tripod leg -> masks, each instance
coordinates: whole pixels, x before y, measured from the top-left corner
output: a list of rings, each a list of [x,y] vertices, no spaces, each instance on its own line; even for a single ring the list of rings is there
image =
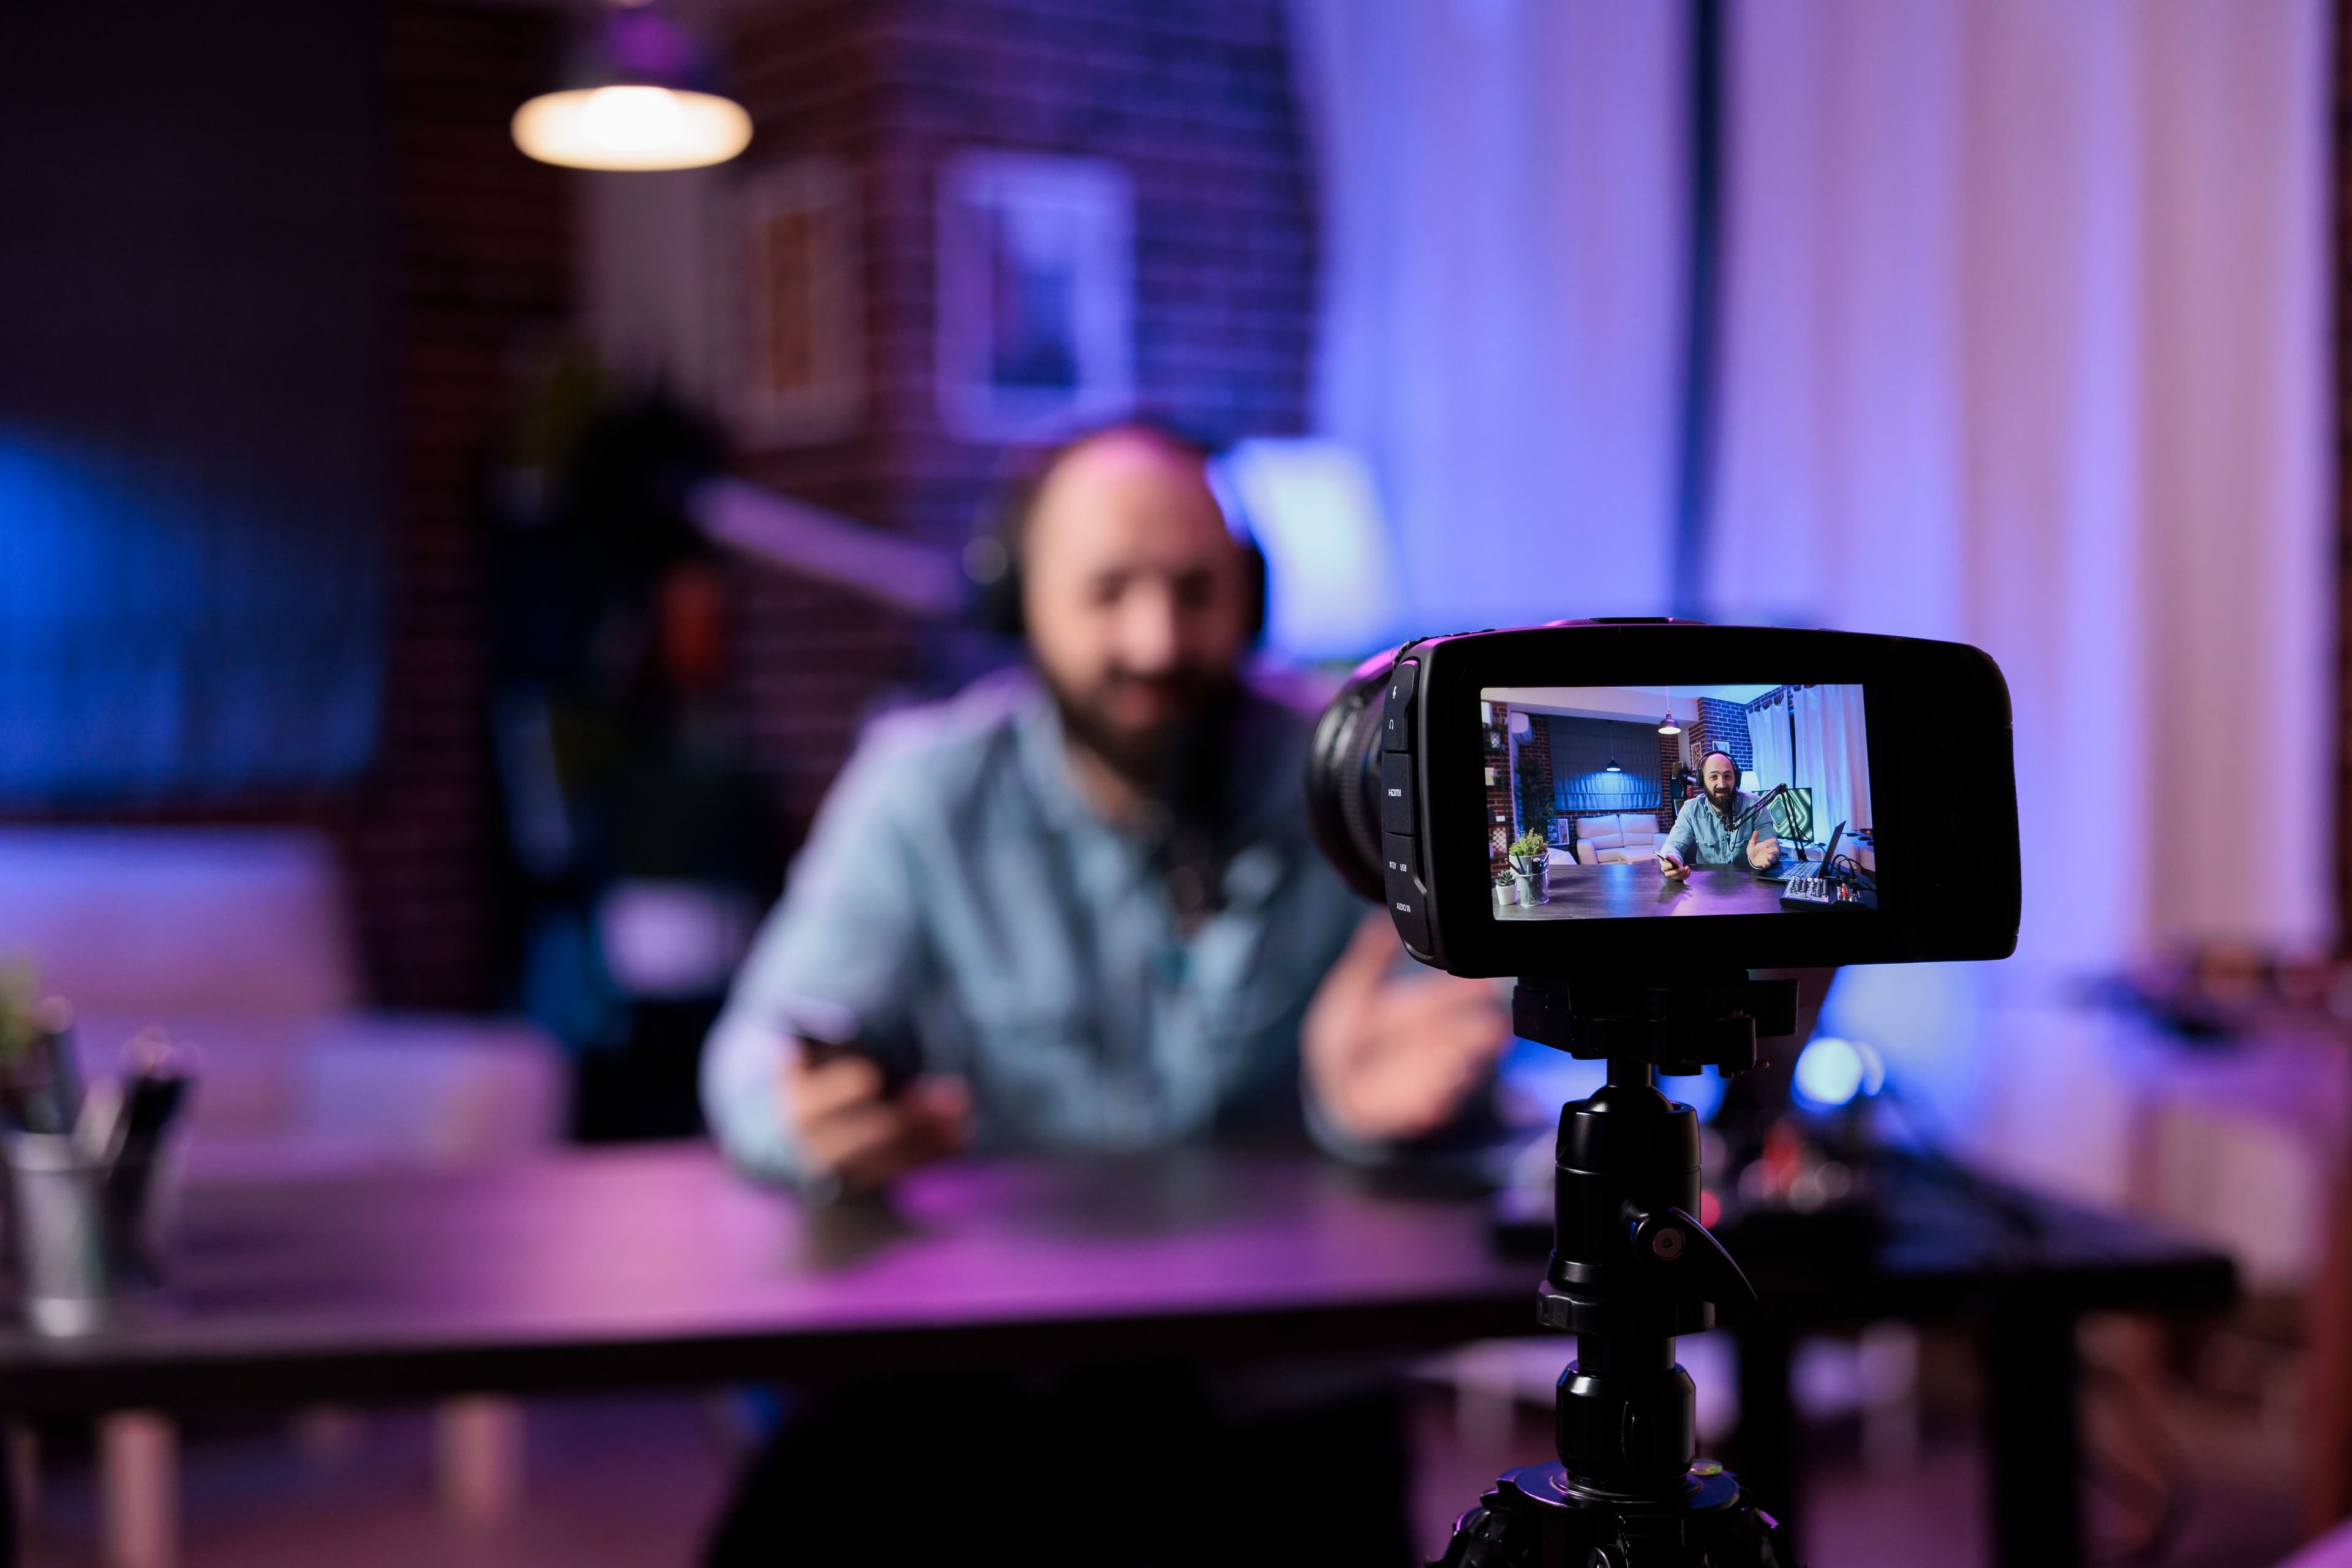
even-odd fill
[[[1793,1340],[1788,1325],[1759,1313],[1739,1329],[1738,1345],[1739,1410],[1731,1463],[1749,1500],[1780,1521],[1792,1546],[1801,1540],[1801,1513],[1795,1415],[1790,1388]]]
[[[1985,1435],[1992,1521],[1993,1561],[2000,1568],[2073,1568],[2084,1561],[2076,1397],[2076,1321],[2071,1313],[2046,1306],[2032,1309],[2003,1301],[1995,1305],[1982,1330],[1981,1354],[1986,1386]]]
[[[17,1568],[21,1559],[20,1530],[29,1521],[19,1518],[16,1495],[12,1473],[9,1485],[0,1486],[0,1568]]]

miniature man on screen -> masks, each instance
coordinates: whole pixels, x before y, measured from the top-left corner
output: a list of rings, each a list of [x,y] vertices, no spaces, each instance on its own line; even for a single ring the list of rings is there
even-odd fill
[[[1738,763],[1727,752],[1712,751],[1701,761],[1702,795],[1685,802],[1657,855],[1662,874],[1670,880],[1687,880],[1693,867],[1769,870],[1778,863],[1780,847],[1769,814],[1756,811],[1759,798],[1739,788]]]

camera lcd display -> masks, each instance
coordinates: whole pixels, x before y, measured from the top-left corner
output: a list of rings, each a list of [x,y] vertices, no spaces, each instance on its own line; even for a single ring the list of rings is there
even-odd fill
[[[1864,688],[1858,684],[1728,685],[1480,688],[1488,875],[1496,920],[1516,921],[1769,914],[1854,919],[1876,910],[1876,870]]]

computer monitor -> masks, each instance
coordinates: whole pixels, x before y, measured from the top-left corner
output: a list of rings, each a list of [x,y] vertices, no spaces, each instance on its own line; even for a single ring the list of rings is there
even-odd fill
[[[1811,786],[1791,786],[1772,800],[1769,810],[1778,837],[1797,846],[1813,842],[1816,825]]]

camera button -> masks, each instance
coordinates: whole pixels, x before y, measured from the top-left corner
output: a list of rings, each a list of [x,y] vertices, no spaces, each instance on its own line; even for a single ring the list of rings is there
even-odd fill
[[[1382,754],[1381,765],[1381,816],[1383,832],[1411,835],[1416,833],[1418,825],[1417,797],[1414,776],[1415,757],[1410,752],[1390,752]]]
[[[1384,874],[1391,878],[1401,875],[1416,883],[1421,881],[1417,839],[1410,836],[1383,832]]]
[[[1382,746],[1385,752],[1408,752],[1413,750],[1412,701],[1417,686],[1418,662],[1406,660],[1396,665],[1391,674],[1385,700]]]
[[[1426,902],[1427,890],[1419,870],[1417,840],[1408,836],[1388,833],[1382,835],[1384,859],[1384,883],[1391,916],[1402,938],[1413,949],[1425,954],[1433,952]]]

